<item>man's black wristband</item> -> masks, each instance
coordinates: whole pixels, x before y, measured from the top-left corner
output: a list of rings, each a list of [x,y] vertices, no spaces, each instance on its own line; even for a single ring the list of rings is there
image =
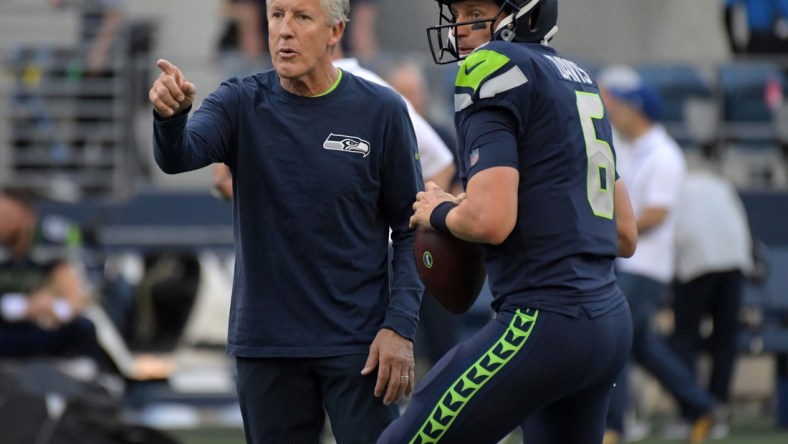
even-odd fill
[[[450,201],[445,201],[434,208],[430,216],[430,223],[433,228],[440,232],[453,236],[446,224],[447,215],[451,210],[457,206],[457,204]]]

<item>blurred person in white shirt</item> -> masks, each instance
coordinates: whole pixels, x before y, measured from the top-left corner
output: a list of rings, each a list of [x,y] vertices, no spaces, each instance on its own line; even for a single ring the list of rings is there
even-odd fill
[[[679,204],[675,243],[676,255],[676,279],[673,296],[674,330],[670,339],[671,347],[687,366],[697,373],[696,362],[702,351],[707,349],[711,359],[711,370],[707,388],[721,403],[729,403],[731,382],[737,354],[737,341],[740,330],[738,318],[746,276],[753,270],[752,239],[746,211],[737,191],[729,181],[714,172],[701,169],[687,173]],[[712,329],[705,347],[706,338],[701,333],[702,322],[707,315],[711,318]],[[721,424],[720,430],[728,425]]]
[[[644,82],[637,72],[628,67],[615,67],[600,75],[600,89],[611,123],[624,143],[617,146],[617,169],[622,179],[626,182],[635,216],[638,233],[638,247],[633,257],[616,259],[616,273],[618,284],[627,297],[632,315],[634,328],[632,358],[659,381],[663,388],[680,403],[682,417],[693,424],[689,437],[691,442],[703,442],[713,425],[712,414],[717,402],[710,394],[700,388],[693,373],[672,351],[662,336],[652,328],[654,317],[665,302],[674,274],[674,236],[679,204],[686,166],[682,150],[660,123],[662,103],[659,93],[653,86]],[[628,369],[625,368],[617,380],[610,402],[605,443],[619,443],[624,435],[624,417],[628,407]]]

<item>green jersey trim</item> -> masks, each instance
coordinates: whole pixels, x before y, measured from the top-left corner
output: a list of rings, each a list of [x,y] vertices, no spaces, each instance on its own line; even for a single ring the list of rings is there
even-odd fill
[[[515,66],[498,75],[491,76],[511,61],[508,57],[497,52],[488,50],[481,50],[473,53],[467,58],[459,69],[455,83],[455,112],[461,111],[474,103],[474,95],[478,95],[480,99],[495,97],[499,93],[508,91],[528,82],[528,80],[519,67]],[[472,89],[472,93],[467,90]]]

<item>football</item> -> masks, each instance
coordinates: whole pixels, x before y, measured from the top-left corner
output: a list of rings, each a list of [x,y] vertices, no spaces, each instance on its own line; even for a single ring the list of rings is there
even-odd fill
[[[414,254],[418,273],[426,288],[426,292],[436,299],[443,307],[455,314],[462,314],[468,311],[476,300],[485,281],[486,273],[484,266],[482,247],[478,244],[464,241],[455,237],[444,234],[434,229],[419,225],[415,230],[414,247]]]

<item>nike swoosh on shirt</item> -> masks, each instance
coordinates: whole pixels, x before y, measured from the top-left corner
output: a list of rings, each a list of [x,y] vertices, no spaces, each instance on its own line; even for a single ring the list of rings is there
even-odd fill
[[[477,63],[471,66],[465,66],[465,74],[468,75],[480,65],[486,61],[487,60],[482,60]]]

